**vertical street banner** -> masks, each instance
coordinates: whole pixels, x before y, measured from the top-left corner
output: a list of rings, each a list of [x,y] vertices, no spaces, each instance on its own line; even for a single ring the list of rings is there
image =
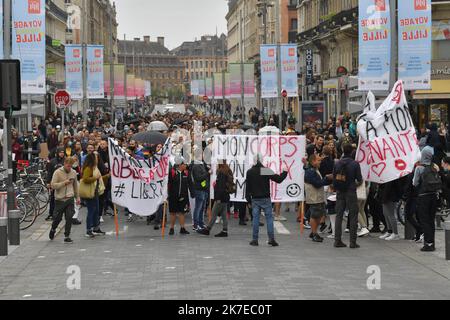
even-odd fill
[[[286,90],[289,97],[298,97],[298,64],[297,45],[296,44],[292,45],[281,45],[281,54],[282,76],[282,90]]]
[[[46,2],[43,0],[16,0],[12,2],[12,58],[21,60],[21,68],[22,94],[46,94],[46,31],[45,8]]]
[[[3,59],[4,55],[3,44],[3,1],[0,1],[0,59]]]
[[[137,98],[140,99],[144,97],[145,95],[145,84],[143,79],[137,78],[135,81],[136,92],[135,93]]]
[[[79,45],[65,45],[65,59],[66,63],[65,67],[66,83],[66,90],[70,93],[72,100],[83,99],[83,85],[82,62],[82,47]]]
[[[206,91],[205,90],[205,79],[200,79],[202,80],[198,80],[199,88],[199,96],[201,97],[205,96]]]
[[[391,54],[391,39],[390,0],[359,0],[359,69],[358,82],[360,91],[381,90],[389,90]]]
[[[156,155],[146,160],[137,160],[128,155],[126,151],[119,146],[115,140],[109,139],[109,153],[111,173],[111,191],[113,203],[124,208],[128,208],[130,212],[139,216],[151,216],[155,214],[160,206],[168,197],[168,185],[170,158],[170,148],[169,140]]]
[[[232,98],[238,98],[240,99],[242,94],[241,87],[242,82],[241,71],[241,64],[239,63],[231,63],[229,64],[230,76],[230,91],[231,89],[230,96]]]
[[[260,51],[261,59],[261,92],[262,98],[278,98],[278,84],[277,61],[277,47],[274,45],[261,45]]]
[[[224,93],[223,90],[223,74],[221,73],[214,73],[214,86],[215,90],[214,91],[214,95],[216,100],[222,100],[223,98]]]
[[[87,48],[87,95],[89,99],[100,99],[104,98],[104,62],[103,53],[104,49],[103,46],[92,45],[88,45]]]
[[[206,78],[205,81],[205,94],[209,99],[213,99],[214,94],[213,93],[213,78]]]
[[[244,97],[247,98],[254,98],[255,96],[255,65],[252,63],[248,63],[244,64]]]
[[[399,46],[399,79],[404,80],[404,90],[424,90],[431,89],[432,31],[432,8],[431,0],[403,0],[398,3]]]
[[[407,102],[402,81],[400,79],[395,85],[392,92],[378,109],[376,109],[375,101],[375,97],[372,92],[369,92],[364,113],[359,117],[357,127],[360,138],[356,159],[360,164],[363,177],[366,181],[382,184],[399,179],[413,172],[416,164],[421,159],[421,154],[418,143],[416,132]]]
[[[213,190],[217,175],[217,166],[225,160],[232,170],[237,188],[236,193],[231,195],[231,202],[246,202],[246,177],[247,171],[251,169],[258,154],[262,156],[264,166],[272,170],[275,174],[279,174],[284,170],[288,172],[288,177],[281,185],[271,181],[271,189],[272,201],[277,203],[286,202],[299,202],[304,200],[304,166],[302,160],[304,158],[306,150],[306,140],[305,136],[255,136],[233,135],[216,135],[214,139],[212,147],[212,155],[211,166],[212,170],[211,181],[211,197],[214,198]]]
[[[145,81],[145,95],[146,97],[150,97],[152,93],[151,90],[151,82],[149,81]]]
[[[104,98],[109,99],[110,101],[111,97],[110,95],[111,85],[110,66],[110,65],[111,64],[104,64]]]
[[[306,69],[305,73],[306,77],[306,84],[307,86],[312,85],[314,85],[314,54],[312,49],[309,49],[305,50],[305,57]]]
[[[127,88],[127,100],[135,100],[136,96],[135,87],[135,75],[133,74],[127,74],[126,78],[127,80],[126,86]]]
[[[114,95],[115,99],[122,100],[126,99],[125,98],[125,66],[116,64],[115,66],[114,64]]]
[[[224,95],[225,93],[225,99],[231,99],[231,88],[230,77],[230,73],[226,71],[224,81],[225,81],[224,86],[224,91],[225,89]]]

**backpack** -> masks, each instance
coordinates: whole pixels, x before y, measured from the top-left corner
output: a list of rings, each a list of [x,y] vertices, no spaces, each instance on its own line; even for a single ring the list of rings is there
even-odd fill
[[[423,172],[421,177],[421,181],[419,189],[419,194],[436,193],[440,192],[442,190],[443,186],[441,178],[438,171],[434,170],[435,169],[431,166],[425,166],[425,170]]]
[[[349,184],[349,182],[347,178],[347,167],[349,163],[349,162],[345,163],[341,163],[340,167],[336,170],[334,179],[333,184],[334,189],[338,191],[347,191]]]

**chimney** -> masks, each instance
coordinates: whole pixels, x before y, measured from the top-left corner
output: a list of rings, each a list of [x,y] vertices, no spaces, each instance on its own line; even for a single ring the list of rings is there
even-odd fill
[[[138,37],[134,38],[134,41],[140,41],[140,39],[141,38]]]
[[[165,46],[164,43],[165,38],[163,37],[157,37],[157,41],[160,45],[164,47]]]
[[[150,43],[150,36],[144,36],[144,42],[146,43]]]

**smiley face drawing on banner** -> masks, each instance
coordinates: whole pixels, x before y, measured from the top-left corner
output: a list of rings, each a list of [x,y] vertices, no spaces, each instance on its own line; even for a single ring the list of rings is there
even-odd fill
[[[399,179],[413,172],[415,164],[420,160],[420,151],[416,132],[407,102],[404,90],[403,82],[400,80],[395,85],[393,90],[380,107],[376,110],[375,101],[375,95],[370,91],[366,101],[364,113],[358,119],[358,123],[357,127],[360,138],[356,159],[360,164],[363,177],[366,181],[382,184]]]

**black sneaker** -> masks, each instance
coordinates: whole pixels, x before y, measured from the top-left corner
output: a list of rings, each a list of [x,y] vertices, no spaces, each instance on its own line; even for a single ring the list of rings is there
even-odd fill
[[[54,218],[50,215],[44,220],[47,221],[52,221],[53,219]]]
[[[253,246],[259,246],[259,244],[257,240],[254,240],[250,242],[250,245]]]
[[[268,244],[269,245],[273,247],[277,247],[280,245],[273,239],[269,241]]]
[[[171,236],[173,236],[175,232],[174,233],[174,229],[170,229],[169,234]]]
[[[317,243],[321,243],[325,240],[317,234],[313,234],[315,235],[313,236],[312,241]]]
[[[160,229],[159,225],[155,225],[154,228],[154,230],[159,230]]]
[[[92,231],[88,231],[86,234],[86,237],[89,238],[94,238],[95,236],[93,232]]]
[[[180,234],[183,235],[189,235],[190,234],[185,228],[181,228],[180,230]]]
[[[345,248],[348,246],[340,240],[339,241],[335,241],[334,246],[336,248]]]
[[[262,222],[260,222],[259,227],[263,227],[266,225]]]
[[[52,240],[53,240],[55,236],[56,230],[51,229],[49,235],[49,239]]]
[[[316,234],[312,233],[309,235],[310,240],[311,239],[314,239],[314,235]]]
[[[64,241],[64,243],[69,244],[73,244],[73,240],[70,238],[65,238]]]
[[[72,219],[72,225],[81,225],[82,223],[80,220],[76,219]]]
[[[100,229],[97,230],[94,230],[93,233],[95,236],[103,236],[107,234]]]
[[[242,226],[247,226],[247,223],[245,222],[241,222],[243,221],[239,222],[239,225]]]
[[[437,249],[435,249],[435,245],[433,244],[431,244],[431,245],[425,244],[423,248],[420,250],[423,252],[433,252]]]
[[[223,231],[218,234],[214,236],[217,238],[224,238],[228,237],[228,233],[225,231]]]
[[[361,247],[357,244],[355,243],[351,243],[353,244],[350,244],[350,248],[353,249],[358,249]]]
[[[197,234],[198,233],[202,235],[208,236],[210,235],[210,231],[207,229],[199,229],[201,230],[197,230]]]

